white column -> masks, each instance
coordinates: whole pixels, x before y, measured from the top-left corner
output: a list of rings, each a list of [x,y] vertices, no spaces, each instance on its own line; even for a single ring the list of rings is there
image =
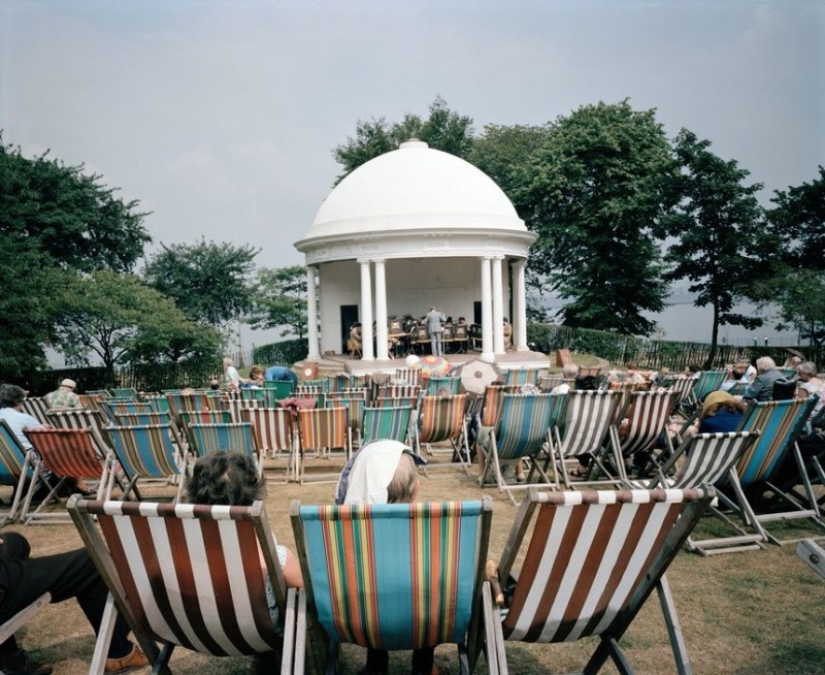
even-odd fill
[[[372,289],[371,282],[370,261],[359,261],[361,268],[361,312],[362,334],[362,360],[369,361],[374,360],[373,335]]]
[[[313,266],[307,266],[306,271],[307,289],[308,353],[307,360],[320,360],[321,356],[319,346],[318,315],[318,311],[316,299],[316,276],[317,268]]]
[[[375,260],[375,300],[376,322],[376,352],[378,360],[386,360],[389,358],[388,347],[388,322],[386,288],[385,260]]]
[[[512,320],[514,324],[514,344],[516,351],[528,351],[527,335],[526,294],[526,283],[525,276],[526,260],[519,260],[514,262],[513,266],[514,272],[513,278],[514,288],[514,316]]]
[[[502,257],[496,257],[491,261],[492,267],[492,310],[493,342],[494,352],[497,354],[505,354],[505,349],[503,331],[503,299],[502,276]]]
[[[482,298],[481,302],[482,316],[482,351],[481,358],[485,360],[494,361],[495,357],[493,347],[492,304],[491,281],[491,260],[488,256],[481,259],[481,286]]]

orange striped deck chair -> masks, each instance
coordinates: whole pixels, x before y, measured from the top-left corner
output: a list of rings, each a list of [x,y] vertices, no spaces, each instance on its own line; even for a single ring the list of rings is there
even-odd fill
[[[347,408],[343,406],[326,408],[298,409],[299,449],[297,470],[300,483],[311,482],[336,482],[341,469],[349,458],[351,453],[351,436],[348,420]],[[308,471],[307,462],[311,460],[322,460],[320,464],[327,464],[322,471]],[[340,465],[329,467],[330,462],[336,454],[340,455]]]
[[[360,390],[359,393],[352,395],[345,395],[338,392],[327,394],[326,407],[339,407],[343,406],[347,408],[347,415],[348,425],[350,429],[351,438],[357,439],[357,446],[361,446],[362,425],[366,403],[366,390]]]
[[[296,644],[306,642],[310,672],[336,672],[338,648],[343,642],[383,650],[413,649],[453,643],[458,646],[460,673],[472,673],[483,644],[482,589],[492,513],[491,499],[483,500],[421,503],[330,506],[303,506],[294,500],[290,512],[305,588],[298,593],[306,595],[308,636],[296,638]]]
[[[221,402],[218,398],[209,396],[204,392],[197,392],[193,394],[184,395],[180,393],[174,393],[170,392],[164,394],[170,411],[175,420],[179,422],[180,413],[184,411],[213,410],[221,409]]]
[[[89,672],[102,673],[117,614],[122,614],[153,667],[153,673],[170,673],[168,662],[176,645],[211,656],[240,656],[272,651],[279,642],[267,599],[268,584],[281,618],[286,614],[286,591],[275,542],[262,501],[247,507],[96,501],[85,501],[73,495],[67,507],[81,537],[110,593]]]
[[[261,456],[261,465],[267,452],[271,453],[272,458],[277,461],[283,460],[285,465],[284,482],[297,479],[295,468],[297,448],[297,442],[292,413],[288,410],[283,408],[254,408],[241,411],[242,421],[251,424],[256,444]]]
[[[243,421],[242,412],[247,409],[251,409],[263,407],[267,407],[266,399],[246,399],[241,396],[224,396],[221,401],[221,409],[229,413],[231,421],[237,423]],[[236,394],[240,392],[230,392]]]
[[[505,394],[512,394],[517,393],[520,385],[498,385],[492,384],[485,387],[484,404],[482,411],[482,426],[494,427],[497,425],[503,403],[503,398]]]
[[[131,399],[117,398],[113,398],[100,401],[100,408],[112,423],[117,423],[116,415],[125,413],[152,412],[154,411],[152,404]]]
[[[596,635],[600,639],[582,673],[596,675],[610,657],[619,673],[633,673],[620,641],[653,590],[657,590],[678,672],[683,675],[692,672],[665,572],[714,496],[713,488],[687,490],[593,491],[542,492],[532,487],[519,509],[498,566],[498,577],[503,584],[506,609],[498,606],[485,594],[485,618],[499,630],[496,645],[512,641],[551,643],[569,642]],[[509,672],[505,650],[500,650],[496,672],[505,675]],[[513,569],[517,560],[522,561],[520,571]]]
[[[467,401],[467,393],[448,396],[433,396],[427,395],[422,398],[419,411],[418,425],[415,431],[415,450],[420,456],[422,443],[426,447],[427,455],[446,455],[450,457],[449,461],[428,463],[427,469],[459,467],[468,475],[471,461],[467,436],[466,418],[464,413]],[[449,443],[449,449],[439,448],[436,444]]]
[[[28,495],[20,518],[24,524],[40,523],[42,524],[68,522],[69,514],[61,507],[59,511],[48,510],[46,506],[68,480],[77,479],[97,482],[97,499],[110,498],[114,482],[114,473],[111,469],[113,458],[111,454],[103,458],[99,456],[94,446],[90,431],[86,429],[33,429],[25,433],[39,459],[35,463],[34,474],[36,479],[44,470],[50,471],[54,477],[51,491],[34,510],[29,509],[31,494]]]

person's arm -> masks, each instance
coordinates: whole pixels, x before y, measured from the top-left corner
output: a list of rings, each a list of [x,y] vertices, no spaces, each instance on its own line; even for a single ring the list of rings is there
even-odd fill
[[[304,586],[300,564],[297,558],[288,548],[286,551],[286,560],[282,569],[285,583],[287,587],[303,588]]]

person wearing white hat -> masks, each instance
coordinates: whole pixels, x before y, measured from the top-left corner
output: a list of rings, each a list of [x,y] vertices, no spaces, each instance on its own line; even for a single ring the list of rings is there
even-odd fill
[[[62,380],[57,390],[47,393],[44,398],[47,406],[51,409],[78,408],[82,406],[79,396],[74,392],[77,386],[75,381],[69,378]]]

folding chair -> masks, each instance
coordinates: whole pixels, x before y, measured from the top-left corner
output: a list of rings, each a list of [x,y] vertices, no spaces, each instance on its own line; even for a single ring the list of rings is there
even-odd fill
[[[69,480],[92,480],[97,482],[97,499],[110,499],[114,481],[114,472],[112,468],[113,457],[111,453],[101,458],[94,446],[90,431],[86,429],[34,429],[26,432],[27,437],[31,443],[38,458],[34,463],[34,480],[37,480],[45,469],[53,475],[52,487],[46,498],[32,511],[30,507],[31,493],[28,495],[21,514],[21,521],[25,524],[39,523],[43,524],[66,523],[69,519],[68,513],[62,510],[58,512],[45,510],[46,505],[50,505],[61,487]]]
[[[518,392],[519,385],[489,385],[485,388],[484,401],[481,423],[482,426],[493,427],[497,425],[500,416],[505,394],[514,394]]]
[[[283,408],[252,408],[241,411],[242,421],[251,424],[257,446],[261,456],[261,466],[268,451],[274,460],[285,459],[286,468],[284,478],[284,482],[297,479],[295,471],[297,448],[297,442],[292,413],[288,410]]]
[[[439,443],[449,442],[450,447],[447,452],[450,460],[446,462],[429,463],[428,469],[459,467],[468,475],[471,462],[467,436],[466,418],[464,413],[468,394],[446,396],[437,396],[425,395],[421,400],[417,426],[415,430],[415,450],[420,456],[422,443],[424,444],[428,455],[445,455],[432,446]]]
[[[513,641],[549,643],[569,642],[592,636],[600,639],[582,673],[591,675],[599,672],[609,656],[620,673],[633,673],[619,642],[653,590],[657,589],[678,673],[685,675],[692,672],[673,601],[664,573],[713,497],[713,488],[691,490],[544,492],[532,488],[519,509],[498,566],[498,576],[505,590],[506,610],[495,604],[485,591],[485,621],[496,627],[495,645]],[[488,648],[488,661],[498,656],[496,672],[505,675],[509,672],[505,649],[494,652]],[[524,560],[520,572],[514,571],[515,560]]]
[[[351,438],[356,438],[359,448],[362,444],[361,436],[362,432],[362,422],[366,405],[366,395],[365,390],[360,390],[358,394],[352,395],[345,395],[342,393],[330,393],[326,401],[326,407],[336,407],[345,406],[347,409],[347,415],[348,425],[350,429]]]
[[[412,409],[411,405],[386,405],[388,406],[364,407],[363,421],[361,427],[361,438],[359,447],[362,447],[368,443],[377,440],[395,440],[406,444],[408,438]]]
[[[308,628],[296,637],[295,644],[305,644],[311,672],[336,673],[339,644],[348,643],[384,650],[415,649],[450,643],[458,646],[460,672],[465,675],[473,671],[484,640],[481,605],[484,568],[489,539],[492,508],[490,498],[478,501],[332,506],[302,506],[295,500],[289,509],[305,586],[298,594],[306,597]]]
[[[394,383],[421,386],[421,370],[416,368],[409,368],[405,367],[396,369],[393,378]]]
[[[188,432],[192,440],[192,448],[197,457],[202,457],[213,452],[238,451],[253,457],[256,463],[259,475],[263,474],[263,464],[253,431],[252,424],[248,422],[220,423],[189,423]]]
[[[121,388],[114,388],[110,389],[111,396],[114,398],[128,398],[137,401],[139,400],[138,393],[136,389],[132,387],[123,387]]]
[[[204,392],[200,392],[184,395],[178,392],[177,393],[167,392],[165,395],[169,409],[175,421],[179,423],[179,419],[181,412],[185,411],[212,410],[217,410],[222,408],[221,401],[208,395]]]
[[[174,423],[171,416],[168,412],[114,412],[115,421],[115,425],[119,426],[130,425],[154,425],[161,424],[166,425]]]
[[[489,449],[485,456],[484,470],[479,479],[479,485],[484,486],[493,474],[500,492],[505,492],[512,503],[516,503],[513,491],[528,488],[528,484],[507,484],[503,477],[502,465],[509,465],[526,460],[530,461],[529,483],[537,472],[541,480],[539,484],[548,487],[555,487],[554,483],[539,464],[539,456],[543,451],[543,447],[549,440],[551,427],[562,412],[566,404],[565,395],[553,394],[506,394],[503,398],[501,412],[497,423],[491,432]]]
[[[51,594],[47,592],[42,595],[33,602],[22,609],[0,625],[0,643],[4,642],[13,636],[19,630],[26,625],[38,611],[51,602]]]
[[[0,527],[8,523],[14,522],[18,519],[24,503],[30,502],[30,495],[33,495],[43,478],[34,479],[34,464],[36,459],[31,451],[23,448],[14,433],[5,420],[0,419],[0,485],[13,487],[13,494],[9,510],[0,517]]]
[[[428,380],[425,395],[430,396],[437,396],[444,395],[443,392],[448,390],[451,395],[458,395],[460,391],[461,383],[460,377],[430,377]]]
[[[513,368],[505,371],[505,384],[518,386],[526,384],[535,384],[536,382],[537,370],[524,368]]]
[[[328,408],[298,409],[299,450],[297,471],[299,482],[303,484],[308,481],[327,482],[337,482],[340,471],[351,455],[351,437],[346,406]],[[334,450],[339,450],[342,461],[335,471],[307,473],[307,462],[309,453],[314,451],[316,459],[332,460]]]
[[[263,407],[268,407],[265,399],[247,399],[240,395],[237,396],[224,396],[221,401],[221,409],[228,412],[232,422],[238,423],[242,421],[243,411],[249,409],[253,409]],[[233,392],[234,395],[239,392]]]
[[[111,423],[117,423],[116,414],[121,413],[153,412],[155,410],[149,402],[142,402],[128,398],[110,398],[101,401],[99,405],[101,410]]]
[[[605,465],[600,456],[610,433],[610,426],[617,424],[617,412],[621,394],[613,391],[596,391],[574,390],[567,393],[567,405],[563,425],[555,424],[550,437],[550,456],[544,467],[552,460],[557,488],[574,489],[566,464],[569,459],[588,458],[590,466],[582,480],[576,481],[575,485],[600,484],[616,486],[617,480]],[[599,480],[594,475],[597,470],[603,473],[606,478]]]
[[[271,588],[280,617],[286,614],[285,585],[277,554],[275,539],[268,522],[263,502],[259,501],[248,507],[85,501],[74,495],[67,506],[83,541],[110,593],[94,652],[90,673],[102,675],[117,613],[122,614],[156,673],[170,674],[168,663],[175,646],[214,656],[242,656],[272,651],[280,643],[267,600],[267,587]]]
[[[690,393],[688,403],[694,413],[706,396],[711,392],[719,389],[727,376],[727,370],[709,370],[701,373]]]
[[[421,386],[414,384],[389,384],[380,386],[377,393],[377,398],[382,399],[393,399],[406,404],[411,404],[414,410],[417,408],[418,402],[421,396]]]
[[[825,549],[811,539],[804,539],[799,542],[795,548],[796,555],[805,562],[818,574],[825,580]]]
[[[142,478],[144,483],[159,483],[165,486],[176,483],[178,487],[173,501],[177,501],[182,493],[188,463],[185,455],[181,449],[181,442],[173,425],[142,425],[125,427],[107,427],[105,430],[116,457],[120,464],[127,482],[121,499],[126,500]]]
[[[43,397],[26,397],[22,403],[23,412],[27,413],[42,423],[48,424],[46,414],[48,412],[49,408]]]

